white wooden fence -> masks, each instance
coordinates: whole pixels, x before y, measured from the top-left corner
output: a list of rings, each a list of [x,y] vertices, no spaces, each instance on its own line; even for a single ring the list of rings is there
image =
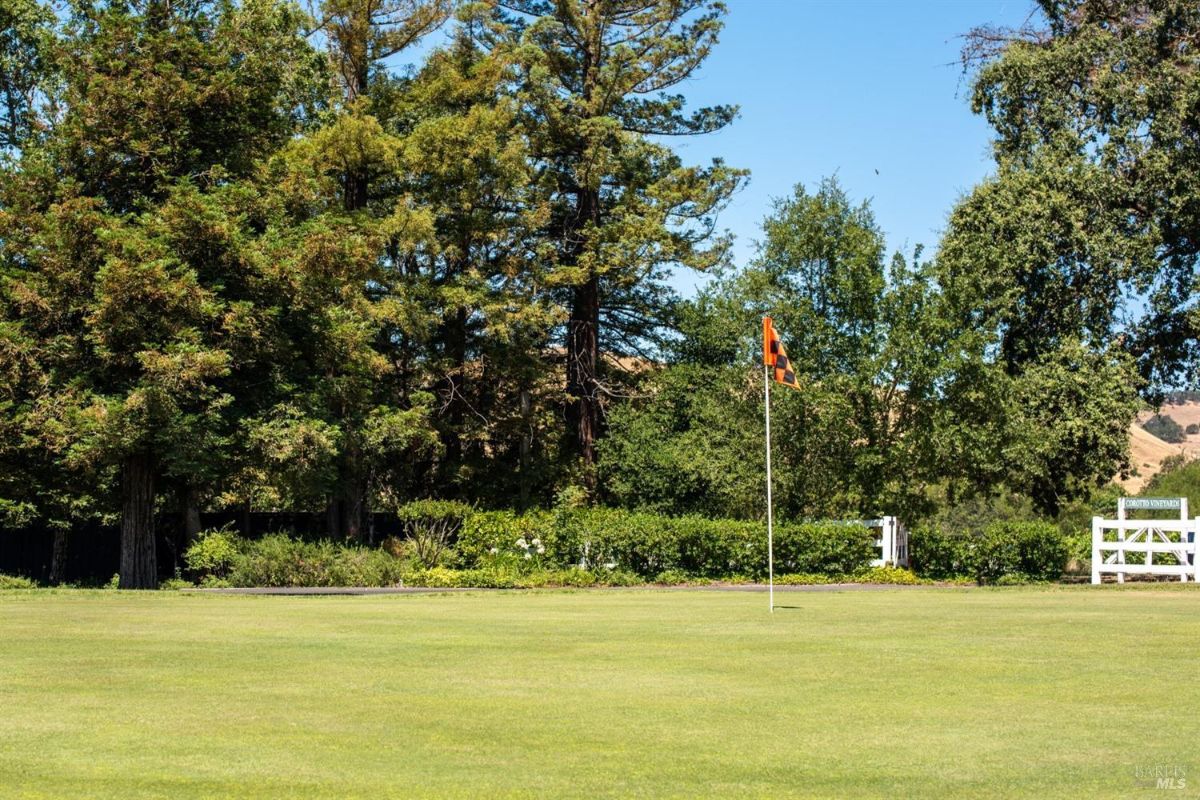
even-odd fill
[[[1200,517],[1188,519],[1187,498],[1121,498],[1118,504],[1118,518],[1113,521],[1094,516],[1092,524],[1092,584],[1101,583],[1103,574],[1115,574],[1117,582],[1124,582],[1126,575],[1150,575],[1176,577],[1185,582],[1191,577],[1193,581],[1200,582],[1200,559],[1196,559],[1197,535],[1200,531]],[[1127,509],[1179,509],[1179,519],[1132,520],[1127,518]],[[1131,553],[1142,554],[1142,563],[1129,563],[1126,556]],[[1156,554],[1171,556],[1174,563],[1155,562]]]
[[[865,526],[878,532],[878,537],[875,541],[875,545],[880,549],[880,558],[873,560],[871,566],[893,566],[906,567],[910,566],[908,547],[908,531],[895,516],[886,516],[878,519],[862,521]]]

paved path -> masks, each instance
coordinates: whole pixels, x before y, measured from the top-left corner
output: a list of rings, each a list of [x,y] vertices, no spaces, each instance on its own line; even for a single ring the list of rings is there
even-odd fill
[[[292,596],[426,594],[509,591],[558,591],[562,588],[578,589],[574,587],[548,587],[544,589],[447,588],[415,587],[249,587],[243,588],[183,589],[184,592],[214,594],[275,595]],[[776,593],[793,592],[828,592],[970,588],[954,585],[838,584],[819,584],[775,586]],[[587,587],[587,590],[601,590],[630,589],[648,591],[713,591],[766,592],[768,587],[764,584],[714,584],[710,585],[682,586]]]

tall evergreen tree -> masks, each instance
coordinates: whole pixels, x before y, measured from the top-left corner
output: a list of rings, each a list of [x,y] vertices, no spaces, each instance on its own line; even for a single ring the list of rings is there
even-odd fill
[[[543,234],[554,249],[549,284],[559,289],[567,314],[564,339],[568,433],[586,469],[593,465],[605,398],[612,390],[603,380],[602,354],[629,354],[641,349],[664,320],[670,297],[663,283],[667,270],[680,267],[707,270],[725,260],[729,239],[715,233],[715,216],[746,175],[717,161],[706,167],[690,167],[654,137],[703,134],[721,129],[735,118],[734,106],[718,106],[687,112],[683,96],[669,92],[695,74],[716,44],[726,7],[709,0],[514,0],[496,3],[502,30],[488,29],[484,40],[517,42],[525,59],[519,97],[527,113],[538,183],[547,193],[552,209]]]
[[[560,320],[542,282],[539,258],[544,246],[539,235],[549,210],[533,173],[529,137],[520,122],[521,110],[512,88],[519,55],[505,48],[484,52],[466,31],[487,21],[471,14],[449,48],[434,52],[418,75],[404,90],[391,116],[403,131],[404,153],[400,188],[410,201],[431,215],[432,235],[405,260],[404,270],[424,280],[429,292],[424,296],[438,318],[422,351],[430,370],[429,388],[439,396],[437,420],[444,447],[430,489],[466,497],[528,495],[535,490],[533,445],[543,439],[550,332]]]
[[[316,60],[300,34],[300,15],[291,7],[266,0],[241,4],[204,0],[170,3],[154,0],[144,3],[72,4],[53,49],[61,83],[58,115],[39,121],[47,133],[34,147],[27,142],[4,187],[0,236],[5,316],[44,375],[37,390],[56,412],[39,420],[43,437],[60,437],[65,458],[97,474],[116,468],[121,499],[121,587],[144,588],[157,585],[154,512],[165,478],[187,479],[201,457],[219,458],[233,398],[229,384],[235,373],[252,366],[238,357],[239,347],[251,347],[260,320],[244,292],[247,279],[230,216],[221,210],[221,198],[266,155],[292,136],[313,82]]]
[[[51,98],[54,84],[54,67],[51,51],[54,41],[54,9],[35,0],[9,0],[0,5],[0,151],[17,151],[27,139],[38,131],[41,106]]]
[[[331,166],[338,174],[342,207],[355,226],[373,226],[374,279],[361,287],[365,301],[386,313],[395,312],[398,304],[421,303],[420,293],[403,287],[407,277],[395,267],[409,255],[422,233],[393,224],[395,215],[414,223],[420,215],[405,215],[409,204],[398,190],[403,145],[377,111],[386,109],[396,83],[386,64],[442,25],[456,6],[455,0],[325,0],[320,7],[320,29],[325,35],[329,59],[337,76],[335,117],[316,143],[316,151],[327,163],[309,162],[310,170],[327,174]],[[420,381],[402,352],[412,338],[413,308],[406,309],[408,332],[377,330],[376,352],[380,359],[392,358],[399,372],[408,373],[401,388],[368,387],[330,399],[327,411],[342,433],[336,466],[337,478],[327,506],[329,532],[353,539],[361,538],[369,502],[368,479],[373,472],[363,447],[369,409],[404,408]],[[391,354],[379,351],[390,347],[399,351]],[[341,370],[334,363],[329,378]],[[368,313],[366,306],[354,314]]]

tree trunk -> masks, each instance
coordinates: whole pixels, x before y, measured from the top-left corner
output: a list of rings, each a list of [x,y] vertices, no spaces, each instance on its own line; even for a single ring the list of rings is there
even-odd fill
[[[364,493],[360,482],[356,479],[349,479],[344,486],[343,495],[339,502],[341,509],[342,535],[344,539],[357,542],[361,540],[362,534],[362,515],[364,503]]]
[[[184,500],[184,550],[200,538],[201,526],[199,500],[200,502],[200,490],[192,485],[185,489]]]
[[[157,563],[154,517],[154,472],[152,457],[146,453],[140,453],[127,457],[122,468],[122,491],[123,499],[119,589],[154,589],[158,587]]]
[[[361,534],[361,517],[362,503],[359,482],[353,477],[358,470],[359,454],[348,448],[339,470],[339,478],[327,512],[329,531],[332,536],[340,536],[347,539],[358,540]],[[368,200],[369,175],[363,167],[351,167],[343,176],[343,198],[344,210],[348,212],[359,211],[366,208]],[[351,85],[347,86],[348,98],[351,102],[366,95],[369,82],[369,62],[364,59],[357,63]]]
[[[340,499],[335,495],[330,496],[328,504],[326,508],[326,526],[328,534],[331,538],[336,538],[342,534],[342,511]]]
[[[343,179],[344,189],[344,207],[347,212],[357,211],[365,208],[367,204],[368,178],[364,172],[357,170],[346,173]]]
[[[366,207],[367,203],[368,183],[369,179],[364,168],[352,168],[343,175],[344,203],[344,209],[349,212],[360,210]],[[347,87],[348,99],[351,103],[365,95],[368,89],[369,75],[369,64],[364,61],[357,65],[351,84]]]
[[[49,581],[53,586],[64,582],[69,530],[63,527],[59,527],[54,529]]]
[[[575,288],[567,338],[567,390],[570,401],[568,407],[568,424],[575,434],[578,451],[585,466],[590,468],[595,462],[595,440],[599,431],[600,415],[597,376],[597,367],[599,356],[599,281],[593,274],[582,284]]]
[[[464,403],[462,395],[467,357],[467,312],[461,308],[448,320],[444,330],[447,351],[451,364],[451,370],[446,379],[447,396],[445,405],[447,426],[442,435],[444,454],[442,461],[442,488],[458,494],[460,489],[457,479],[464,455],[463,443]]]
[[[363,462],[363,453],[357,441],[352,438],[346,445],[338,465],[338,480],[334,488],[330,512],[330,530],[332,535],[351,541],[361,541],[362,533],[362,517],[365,504],[365,479],[360,467]]]
[[[532,398],[530,390],[522,389],[520,393],[520,408],[523,428],[520,441],[519,460],[519,501],[521,511],[529,508],[530,482],[529,472],[531,465],[531,460],[533,444],[532,412]]]

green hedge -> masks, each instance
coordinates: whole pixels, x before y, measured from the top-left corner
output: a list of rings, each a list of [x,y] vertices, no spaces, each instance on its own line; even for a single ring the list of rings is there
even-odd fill
[[[211,585],[265,586],[408,585],[436,585],[453,571],[453,585],[502,586],[619,584],[664,580],[764,579],[766,575],[766,544],[763,524],[689,517],[676,518],[608,509],[589,509],[519,514],[507,511],[470,511],[437,561],[415,555],[413,548],[373,549],[328,542],[306,542],[275,534],[256,541],[242,540],[229,531],[213,531],[193,544],[184,557],[191,577]],[[837,524],[780,524],[775,535],[775,573],[831,577],[861,573],[875,556],[871,532],[860,526]]]
[[[624,570],[649,580],[669,571],[695,578],[715,579],[733,576],[765,577],[767,556],[765,531],[762,523],[707,519],[696,516],[672,517],[610,509],[589,509],[519,515],[507,511],[475,512],[465,521],[457,543],[458,567],[474,568],[506,554],[525,560],[527,546],[536,539],[543,549],[540,562],[558,568],[576,566],[592,570]],[[775,561],[777,573],[849,574],[865,568],[876,555],[870,530],[856,525],[814,523],[777,525],[775,533]]]
[[[978,534],[950,532],[933,527],[918,528],[910,533],[909,550],[914,570],[923,577],[938,579],[969,577],[980,583],[993,583],[1024,579],[1038,581],[1056,580],[1061,577],[1069,555],[1067,539],[1059,528],[1051,522],[999,522],[988,525]]]
[[[243,540],[230,531],[214,531],[201,538],[186,551],[185,558],[189,571],[205,585],[311,587],[358,586],[387,586],[399,584],[408,569],[406,563],[383,550],[349,546],[328,541],[307,542],[276,533],[258,540]]]

